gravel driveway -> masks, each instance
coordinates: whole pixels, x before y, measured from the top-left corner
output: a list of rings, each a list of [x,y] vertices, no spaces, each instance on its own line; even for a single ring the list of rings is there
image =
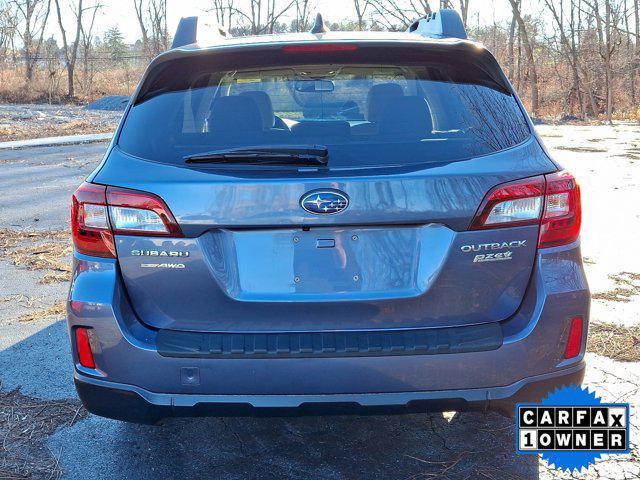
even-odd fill
[[[15,232],[55,232],[68,230],[68,201],[72,191],[101,159],[106,143],[59,147],[35,148],[0,152],[0,248],[0,412],[3,397],[17,401],[7,393],[20,387],[21,395],[38,408],[30,411],[36,425],[39,414],[58,408],[54,417],[58,428],[29,439],[23,452],[11,448],[9,432],[0,444],[0,478],[18,478],[15,457],[29,453],[35,466],[30,470],[25,459],[20,471],[42,478],[173,478],[206,477],[226,479],[269,478],[383,479],[452,478],[525,479],[573,478],[551,469],[532,455],[515,455],[514,423],[495,414],[474,413],[365,417],[326,417],[249,419],[243,418],[175,419],[160,427],[130,425],[83,414],[75,399],[67,335],[57,302],[64,299],[68,287],[65,281],[46,281],[46,251],[53,255],[67,244],[62,233],[50,237],[17,238]],[[640,132],[637,126],[543,126],[539,128],[554,156],[577,176],[582,186],[584,207],[583,252],[592,290],[596,296],[592,306],[592,322],[631,326],[640,325],[640,281],[634,280],[640,272],[640,257],[635,250],[640,241]],[[605,458],[580,478],[640,479],[637,406],[640,402],[640,362],[624,362],[589,353],[586,383],[607,401],[629,401],[632,405],[633,455]],[[33,242],[43,248],[26,250]],[[14,417],[15,426],[26,417]],[[33,254],[45,264],[33,262]]]

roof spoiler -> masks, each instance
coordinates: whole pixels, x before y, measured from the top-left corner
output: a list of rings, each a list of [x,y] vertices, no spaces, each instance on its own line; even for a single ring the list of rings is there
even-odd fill
[[[196,16],[182,17],[177,27],[171,47],[172,49],[194,44],[207,44],[214,43],[218,40],[230,37],[230,34],[221,26],[214,22],[208,22],[203,18]]]
[[[460,16],[455,10],[449,9],[444,9],[430,13],[416,20],[406,31],[411,32],[432,38],[451,38],[468,39],[464,25]]]

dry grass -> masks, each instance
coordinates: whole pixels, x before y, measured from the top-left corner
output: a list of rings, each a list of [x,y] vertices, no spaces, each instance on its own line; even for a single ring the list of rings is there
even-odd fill
[[[47,272],[40,283],[64,282],[69,280],[71,269],[69,258],[72,252],[69,235],[67,231],[48,231],[40,232],[3,229],[0,232],[0,257],[8,258],[14,265],[31,270],[43,270]]]
[[[28,296],[23,294],[13,294],[1,297],[0,298],[0,303],[10,303],[8,302],[16,303],[28,308],[32,308],[38,305],[40,299],[37,297]]]
[[[24,74],[24,70],[7,65],[3,65],[0,69],[0,100],[9,103],[63,103],[68,102],[66,95],[67,84],[65,71],[61,68],[55,71],[54,75],[50,75],[50,71],[40,68],[36,69],[34,77],[31,83],[27,83]],[[134,90],[147,64],[141,61],[140,65],[132,66],[115,67],[106,65],[95,72],[92,79],[85,80],[79,69],[76,73],[76,89],[74,101],[78,103],[86,103],[106,95],[130,95]]]
[[[15,390],[8,392],[0,391],[0,480],[35,479],[59,479],[62,473],[57,460],[45,446],[46,438],[54,433],[56,429],[62,426],[71,426],[88,415],[78,400],[47,401],[30,398]]]
[[[42,244],[31,245],[11,250],[7,255],[16,266],[25,268],[31,270],[44,270],[48,271],[42,281],[44,283],[52,283],[58,281],[63,282],[68,281],[70,277],[71,267],[68,258],[72,252],[72,248],[70,244],[54,243],[46,243]]]
[[[592,323],[589,328],[587,351],[605,356],[616,360],[632,362],[640,361],[640,325],[628,327],[606,323]]]
[[[592,299],[602,300],[625,303],[631,302],[631,296],[640,295],[640,274],[629,272],[623,272],[613,275],[609,275],[609,278],[613,280],[615,284],[615,288],[609,291],[592,294]]]
[[[66,303],[63,301],[58,301],[53,305],[49,307],[24,314],[19,317],[17,321],[24,322],[29,322],[37,320],[53,318],[62,319],[66,317]]]
[[[57,136],[100,133],[107,133],[115,131],[118,122],[106,125],[86,120],[75,120],[64,123],[52,123],[45,125],[27,123],[0,124],[0,142],[5,141],[11,141],[35,138]]]

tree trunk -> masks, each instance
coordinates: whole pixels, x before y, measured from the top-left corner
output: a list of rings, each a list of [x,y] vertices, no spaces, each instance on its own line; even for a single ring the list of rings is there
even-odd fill
[[[519,33],[523,43],[529,64],[530,69],[529,74],[531,93],[531,109],[533,116],[537,115],[539,108],[538,80],[532,44],[526,29],[526,25],[520,11],[518,0],[509,0],[510,3],[519,28]]]

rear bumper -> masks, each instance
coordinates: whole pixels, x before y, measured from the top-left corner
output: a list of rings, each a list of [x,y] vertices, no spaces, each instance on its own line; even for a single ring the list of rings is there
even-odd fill
[[[561,371],[523,379],[510,385],[490,388],[420,392],[314,395],[202,395],[154,393],[135,386],[112,383],[76,374],[74,379],[77,391],[85,407],[94,414],[114,419],[138,423],[154,424],[166,417],[211,415],[222,416],[289,416],[331,414],[388,414],[456,410],[489,410],[513,417],[516,402],[536,402],[561,385],[580,384],[584,376],[585,366],[582,362]]]
[[[76,326],[88,327],[97,370],[79,366],[77,353],[72,345],[79,394],[90,411],[107,417],[152,422],[167,415],[234,414],[269,414],[310,413],[328,411],[362,413],[384,411],[490,409],[507,411],[515,399],[532,400],[542,397],[556,385],[579,382],[583,376],[587,328],[583,329],[582,349],[578,356],[566,360],[564,353],[572,317],[579,316],[588,322],[590,297],[582,265],[578,243],[569,246],[540,250],[527,292],[516,314],[499,324],[501,342],[489,348],[449,348],[442,353],[442,342],[426,342],[422,353],[401,352],[390,356],[368,351],[355,356],[338,355],[324,350],[312,350],[306,357],[288,358],[265,358],[243,349],[224,351],[217,357],[199,355],[182,348],[181,353],[160,351],[158,333],[137,320],[121,284],[115,261],[75,255],[76,265],[68,303],[68,323],[72,339]],[[466,332],[459,345],[467,345],[470,338]]]

